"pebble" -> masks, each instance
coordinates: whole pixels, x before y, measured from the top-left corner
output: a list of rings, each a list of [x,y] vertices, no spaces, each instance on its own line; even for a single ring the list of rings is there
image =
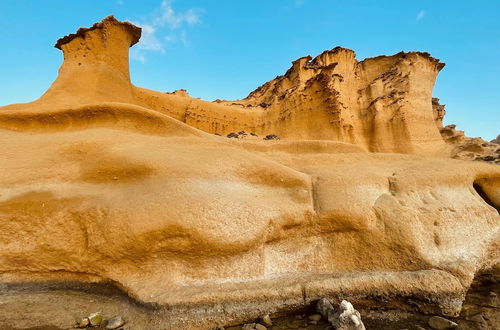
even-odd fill
[[[85,328],[89,326],[90,324],[90,322],[88,318],[86,317],[78,321],[75,327],[78,328]]]
[[[289,320],[286,325],[289,329],[298,329],[303,325],[303,321],[301,320]]]
[[[458,327],[457,323],[454,322],[439,316],[433,316],[429,319],[428,323],[430,327],[437,330],[452,329]]]
[[[321,320],[322,316],[319,314],[314,314],[309,316],[309,320],[313,321],[317,321]]]
[[[242,330],[267,330],[267,327],[259,323],[251,323],[243,325]]]
[[[98,326],[102,323],[103,319],[101,313],[97,312],[95,313],[93,313],[88,316],[89,321],[91,326]]]
[[[112,318],[108,323],[105,329],[116,329],[122,327],[125,323],[124,319],[120,316],[119,316]]]
[[[268,327],[271,327],[273,323],[272,322],[271,318],[270,318],[269,314],[266,315],[261,317],[260,320],[260,324],[261,322],[264,326]]]

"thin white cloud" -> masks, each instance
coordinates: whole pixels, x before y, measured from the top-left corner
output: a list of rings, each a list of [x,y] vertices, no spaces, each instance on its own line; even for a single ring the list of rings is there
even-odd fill
[[[145,57],[143,52],[142,52],[137,48],[132,48],[130,52],[130,58],[141,62],[145,62]]]
[[[160,5],[159,9],[153,13],[148,21],[138,22],[131,22],[142,28],[142,35],[139,43],[131,50],[131,58],[143,62],[146,60],[145,55],[145,51],[157,51],[165,53],[165,43],[172,42],[181,41],[184,46],[187,45],[186,31],[180,29],[185,26],[198,24],[201,22],[200,17],[200,10],[191,8],[183,12],[178,12],[174,10],[172,6],[173,0],[163,0]]]
[[[425,11],[424,10],[420,10],[420,11],[416,17],[416,21],[420,21],[423,17],[424,18],[425,15]]]
[[[180,36],[180,40],[184,46],[188,46],[188,41],[187,36],[185,31],[182,31],[182,32]]]
[[[173,10],[172,5],[173,0],[163,0],[161,4],[161,12],[159,16],[155,17],[154,24],[158,26],[163,26],[168,25],[171,29],[175,29],[179,27],[184,23],[191,24],[196,24],[200,22],[199,16],[195,9],[189,9],[184,12],[178,13]]]
[[[156,35],[157,28],[149,24],[143,24],[135,22],[131,22],[134,24],[140,26],[142,30],[140,42],[137,44],[137,48],[141,50],[161,51],[165,51],[161,42]]]

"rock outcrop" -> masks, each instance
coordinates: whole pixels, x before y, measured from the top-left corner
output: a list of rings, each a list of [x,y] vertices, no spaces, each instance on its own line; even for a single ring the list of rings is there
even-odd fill
[[[438,128],[443,139],[449,147],[449,151],[445,152],[444,155],[450,154],[448,155],[454,159],[482,161],[494,164],[500,164],[500,147],[495,142],[495,140],[488,142],[480,138],[472,138],[465,136],[465,132],[456,129],[456,125],[448,125],[443,128],[443,119],[446,113],[445,105],[440,104],[438,98],[433,98],[432,103],[435,123]]]
[[[377,152],[394,152],[431,154],[441,150],[443,145],[439,132],[433,125],[433,116],[431,100],[435,78],[444,65],[426,53],[414,52],[406,53],[402,52],[392,56],[381,56],[357,62],[354,51],[338,47],[321,54],[314,58],[306,57],[296,60],[284,76],[278,77],[255,90],[245,99],[239,102],[247,108],[262,107],[266,113],[266,118],[262,124],[247,128],[259,132],[263,130],[276,132],[280,137],[300,139],[321,139],[341,141],[360,145],[366,150]]]
[[[137,41],[140,29],[112,17],[57,42],[65,57],[56,81],[37,102],[0,107],[0,280],[4,289],[27,285],[111,283],[137,301],[156,310],[174,328],[205,328],[239,323],[248,318],[307,305],[325,296],[336,303],[347,297],[357,306],[378,298],[396,306],[455,316],[476,272],[500,265],[500,166],[428,156],[449,149],[439,133],[431,91],[437,74],[444,64],[424,53],[402,53],[357,62],[351,50],[337,48],[313,58],[298,59],[287,73],[256,90],[243,100],[210,102],[194,99],[184,92],[160,93],[132,86],[128,69],[128,48]],[[281,139],[229,139],[222,135],[243,130],[260,136],[275,135]],[[32,317],[35,326],[44,315],[25,313],[22,323]]]
[[[481,161],[496,164],[500,164],[500,147],[497,143],[484,141],[482,138],[472,138],[465,136],[464,131],[457,130],[455,125],[449,125],[439,128],[444,141],[450,146],[449,156],[455,159]]]

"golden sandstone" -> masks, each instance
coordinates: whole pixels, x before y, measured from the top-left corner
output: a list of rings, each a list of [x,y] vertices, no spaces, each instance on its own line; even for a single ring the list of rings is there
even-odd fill
[[[131,85],[127,52],[140,38],[141,29],[110,16],[92,27],[60,39],[55,46],[64,52],[64,61],[52,86],[37,101],[0,107],[0,277],[5,285],[57,283],[111,283],[140,303],[157,307],[173,327],[206,329],[310,304],[324,297],[339,302],[346,298],[355,305],[382,297],[390,304],[455,316],[476,273],[500,266],[500,166],[449,158],[455,145],[445,142],[440,132],[443,111],[432,99],[433,82],[444,65],[427,53],[413,52],[356,60],[354,51],[338,47],[316,56],[297,59],[285,74],[261,86],[243,100],[208,102],[190,97],[186,92],[160,93]]]

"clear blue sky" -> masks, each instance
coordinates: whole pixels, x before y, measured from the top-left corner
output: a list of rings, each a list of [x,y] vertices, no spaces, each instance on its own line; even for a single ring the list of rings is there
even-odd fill
[[[326,49],[341,46],[355,50],[359,60],[366,57],[412,50],[427,51],[447,64],[439,76],[434,93],[447,107],[446,124],[454,123],[470,136],[480,136],[489,140],[500,134],[500,1],[459,1],[374,1],[304,0],[176,0],[172,1],[152,0],[43,0],[0,0],[0,105],[30,101],[41,95],[55,78],[63,55],[52,46],[59,37],[74,32],[79,26],[88,26],[112,13],[119,19],[132,21],[144,27],[144,40],[132,49],[131,72],[134,84],[159,91],[170,91],[181,88],[187,89],[192,96],[209,100],[242,98],[258,86],[287,70],[292,60],[305,55],[316,55]]]

